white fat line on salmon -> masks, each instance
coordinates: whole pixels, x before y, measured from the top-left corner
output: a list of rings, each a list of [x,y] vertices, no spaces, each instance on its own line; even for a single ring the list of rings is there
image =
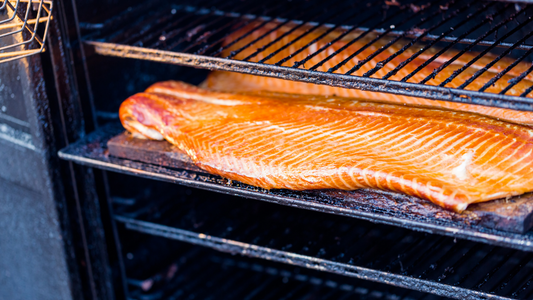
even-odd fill
[[[249,124],[256,125],[265,125],[265,127],[258,129],[261,130],[267,131],[270,130],[278,130],[284,132],[291,133],[300,131],[297,129],[289,129],[279,125],[273,124],[269,121],[254,121],[256,122],[252,122]]]
[[[182,92],[178,90],[174,89],[170,91],[166,88],[162,88],[154,87],[153,92],[159,93],[168,94],[186,99],[190,99],[218,105],[231,106],[242,105],[246,103],[241,101],[236,100],[226,99],[218,99],[213,96],[205,96],[194,93],[186,92]]]
[[[130,126],[136,130],[141,134],[144,136],[153,140],[164,140],[164,139],[163,135],[159,132],[153,129],[149,128],[142,124],[136,121],[124,121],[124,123],[128,126]]]
[[[462,160],[461,164],[452,170],[452,173],[460,180],[466,180],[470,177],[469,173],[468,168],[472,160],[474,154],[473,152],[469,152],[467,153],[462,155]]]

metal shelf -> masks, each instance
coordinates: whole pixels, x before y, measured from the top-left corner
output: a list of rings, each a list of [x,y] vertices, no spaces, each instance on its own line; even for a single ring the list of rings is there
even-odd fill
[[[18,59],[43,52],[45,49],[46,38],[48,33],[49,24],[52,17],[53,4],[52,0],[4,0],[0,2],[0,63],[2,63]]]
[[[174,250],[173,256],[174,260],[157,269],[156,272],[143,277],[135,276],[128,278],[129,298],[141,300],[186,299],[191,296],[197,299],[248,299],[253,300],[282,299],[351,299],[398,300],[431,299],[436,300],[441,298],[398,288],[337,276],[331,274],[313,271],[271,262],[226,254],[196,246],[180,243]],[[138,261],[147,254],[139,253],[129,253]],[[144,264],[140,263],[137,269],[142,268]]]
[[[336,197],[334,193],[308,192],[300,192],[280,190],[266,190],[226,180],[220,177],[188,170],[186,166],[182,169],[176,169],[109,156],[107,149],[107,141],[125,130],[119,125],[112,125],[101,128],[97,131],[59,151],[59,157],[77,163],[106,170],[194,187],[198,188],[305,209],[366,220],[377,223],[393,225],[418,231],[433,233],[522,250],[533,252],[533,232],[518,234],[487,228],[476,224],[474,219],[470,222],[465,222],[465,218],[469,218],[468,214],[457,214],[443,210],[438,207],[430,205],[425,201],[415,202],[410,198],[396,194],[371,190],[356,191],[352,197],[348,199]],[[197,169],[194,165],[188,169]]]
[[[296,209],[283,208],[266,203],[236,199],[202,191],[193,191],[187,195],[166,192],[164,196],[129,199],[129,204],[115,204],[116,220],[128,229],[144,233],[198,245],[233,254],[237,254],[371,281],[382,282],[395,286],[460,299],[499,299],[530,298],[533,289],[530,285],[532,278],[533,254],[529,253],[433,235],[428,235],[394,227]]]
[[[457,102],[533,111],[533,99],[526,97],[533,88],[527,88],[518,96],[509,95],[509,89],[497,94],[484,91],[491,86],[489,81],[482,89],[472,89],[471,81],[480,80],[483,70],[466,80],[459,88],[449,88],[449,81],[459,73],[455,72],[439,84],[431,85],[426,82],[447,68],[439,68],[419,82],[412,80],[413,72],[397,79],[390,74],[376,76],[377,72],[387,65],[396,71],[403,71],[404,65],[390,60],[400,53],[408,53],[416,45],[436,45],[445,49],[457,48],[460,54],[468,54],[472,48],[479,51],[468,63],[482,59],[484,51],[500,51],[501,57],[492,59],[487,65],[502,62],[502,57],[513,57],[513,63],[529,60],[533,51],[533,41],[529,32],[533,6],[481,1],[437,1],[427,5],[414,1],[401,5],[369,4],[363,0],[347,2],[335,1],[324,11],[313,1],[287,3],[283,1],[267,0],[258,5],[255,1],[242,1],[232,7],[228,3],[214,0],[198,2],[192,6],[184,1],[147,7],[144,11],[139,7],[132,9],[128,16],[121,15],[101,23],[84,23],[84,29],[90,29],[86,35],[86,44],[102,55],[125,57],[218,70],[223,70],[335,86]],[[271,43],[261,46],[270,31],[264,27],[273,22],[301,30],[303,34],[291,37],[286,46],[295,45],[309,33],[335,30],[347,35],[356,33],[355,41],[360,36],[377,36],[374,40],[362,45],[360,49],[374,45],[384,45],[366,58],[356,56],[359,50],[337,65],[324,69],[324,63],[333,59],[338,51],[333,51],[330,43],[319,49],[310,50],[312,42],[293,50],[292,54],[278,61],[278,50],[272,49]],[[508,87],[516,87],[533,69],[530,68],[508,83]],[[244,46],[238,43],[256,31],[267,32]],[[326,53],[334,52],[319,63],[305,66],[311,58]],[[372,67],[373,56],[390,51],[390,56]],[[393,51],[389,42],[399,39],[410,43]],[[409,62],[428,51],[424,48],[413,52],[404,62]],[[496,81],[510,70],[504,69],[492,78]],[[242,32],[252,24],[260,24],[252,31]],[[312,41],[323,41],[328,34],[319,36]],[[349,70],[344,70],[348,62],[356,64]],[[364,73],[358,72],[370,66],[372,71]],[[441,54],[437,53],[426,61],[435,59]],[[306,51],[311,51],[304,57],[298,57]]]

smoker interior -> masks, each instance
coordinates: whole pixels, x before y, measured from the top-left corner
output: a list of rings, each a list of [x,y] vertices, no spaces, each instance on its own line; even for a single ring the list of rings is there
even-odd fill
[[[339,275],[310,270],[306,268],[246,257],[227,251],[227,254],[174,240],[128,230],[125,226],[119,225],[129,297],[133,299],[321,299],[328,296],[337,299],[445,299],[439,297]],[[232,211],[246,214],[249,207],[241,206],[242,202],[251,202],[239,198],[171,185],[153,182],[151,189],[149,180],[143,184],[142,192],[124,194],[122,188],[113,199],[114,209],[118,217],[133,217],[145,213],[155,218],[160,214],[155,207],[146,203],[158,197],[159,191],[164,190],[173,201],[160,200],[169,204],[178,199],[181,204],[188,203],[194,205],[169,208],[175,212],[180,211],[190,216],[191,228],[201,229],[202,225],[207,219],[216,223],[211,225],[224,231],[231,230],[239,220],[218,220],[208,217],[202,206],[209,204],[212,214],[223,205]],[[275,210],[277,206],[271,205],[265,209]],[[300,237],[299,241],[306,242],[307,237]],[[317,243],[313,242],[308,244],[311,249]],[[254,207],[261,210],[266,207]],[[185,219],[177,217],[176,221]],[[268,233],[260,235],[264,238]]]
[[[166,239],[134,233],[123,232],[130,242],[125,245],[127,284],[130,291],[130,299],[216,299],[325,299],[329,297],[333,299],[426,299],[446,299],[435,296],[375,283],[348,278],[261,260],[241,257]],[[158,255],[154,256],[155,251]]]
[[[122,185],[112,189],[115,220],[125,229],[203,246],[224,252],[269,260],[345,276],[376,281],[385,281],[391,284],[462,299],[495,296],[523,299],[531,298],[533,292],[532,281],[533,257],[531,253],[430,234],[417,232],[392,226],[375,224],[355,219],[293,208],[159,182],[137,179],[139,190],[130,188],[126,195]]]
[[[143,179],[137,170],[122,171],[118,162],[113,170],[127,174],[95,170],[111,271],[116,296],[134,299],[183,299],[202,298],[225,299],[320,299],[328,295],[333,298],[378,299],[437,299],[437,295],[463,299],[520,299],[533,297],[533,264],[531,252],[531,234],[521,235],[467,228],[482,237],[483,243],[453,237],[444,223],[436,223],[442,235],[425,233],[411,224],[413,230],[337,215],[294,208],[161,182],[157,178]],[[79,20],[72,20],[68,14],[63,17],[79,28],[83,41],[74,58],[85,125],[88,133],[118,122],[118,107],[123,100],[157,81],[178,79],[198,85],[205,77],[208,69],[228,70],[317,83],[423,96],[431,98],[533,110],[532,101],[526,98],[531,89],[524,90],[519,97],[460,88],[452,91],[445,86],[431,87],[423,83],[410,85],[367,74],[348,76],[334,71],[316,72],[310,65],[286,65],[287,60],[257,62],[220,57],[221,42],[230,32],[259,16],[280,17],[282,21],[298,20],[337,28],[357,28],[420,41],[442,47],[450,46],[461,51],[487,51],[515,58],[515,62],[530,61],[533,50],[529,28],[532,7],[507,3],[476,1],[439,1],[425,10],[423,1],[413,1],[413,5],[369,5],[365,2],[333,1],[324,13],[324,1],[261,1],[213,1],[130,1],[97,5],[92,1],[76,1]],[[69,122],[71,110],[66,109],[55,120],[57,129]],[[65,90],[48,88],[47,93],[60,98]],[[355,12],[359,5],[366,8],[365,18],[358,18]],[[405,227],[403,218],[386,216]],[[77,136],[65,144],[73,143],[84,136]],[[462,229],[453,228],[461,238]],[[105,155],[105,148],[95,149]],[[378,217],[380,210],[370,212]]]

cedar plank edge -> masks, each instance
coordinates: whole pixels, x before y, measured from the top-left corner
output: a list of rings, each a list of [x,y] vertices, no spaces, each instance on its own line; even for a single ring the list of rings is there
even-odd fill
[[[464,213],[460,214],[445,210],[425,200],[410,196],[396,197],[390,200],[392,205],[404,198],[407,204],[399,207],[409,207],[409,211],[417,214],[427,215],[428,217],[461,220],[467,225],[474,223],[481,226],[516,233],[526,233],[533,225],[533,192],[506,200],[502,199],[471,205]],[[107,143],[109,154],[116,157],[158,165],[198,172],[205,172],[194,165],[188,156],[171,144],[165,141],[156,141],[134,138],[129,133],[125,132],[110,139]],[[330,190],[312,191],[323,196],[341,198],[345,201],[369,201],[364,199],[355,192]],[[386,203],[381,208],[387,210]],[[387,196],[387,192],[378,192]]]

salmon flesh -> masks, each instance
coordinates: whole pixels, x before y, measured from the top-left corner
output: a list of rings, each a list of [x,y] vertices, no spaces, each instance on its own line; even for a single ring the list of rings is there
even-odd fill
[[[213,174],[267,189],[287,189],[296,190],[329,189],[355,190],[361,188],[372,188],[398,192],[426,199],[445,208],[461,212],[470,204],[517,195],[533,190],[533,130],[526,126],[508,123],[475,114],[445,110],[429,109],[332,97],[266,93],[223,93],[200,88],[180,82],[170,81],[154,84],[146,92],[133,95],[121,104],[119,115],[124,128],[136,135],[158,140],[166,139],[187,154],[197,166]]]
[[[436,46],[430,47],[420,54],[416,53],[426,45],[416,42],[398,55],[398,51],[412,41],[407,39],[400,39],[373,57],[374,53],[392,41],[392,37],[385,36],[377,39],[377,34],[371,32],[365,34],[354,32],[341,36],[347,30],[334,30],[328,33],[324,28],[313,29],[309,26],[303,26],[295,30],[289,25],[280,26],[274,22],[254,30],[258,25],[253,23],[228,36],[225,41],[226,49],[221,53],[222,57],[230,56],[234,59],[273,64],[286,60],[280,66],[293,67],[296,62],[309,59],[297,68],[307,69],[317,66],[316,70],[326,72],[345,60],[347,62],[332,73],[344,74],[348,72],[360,62],[369,59],[366,63],[361,65],[352,75],[361,76],[380,64],[383,68],[368,77],[375,78],[382,78],[404,62],[409,62],[387,79],[399,81],[426,63],[427,65],[419,70],[405,82],[419,83],[435,70],[442,67],[460,52],[454,49],[448,49],[431,61],[429,60],[442,50]],[[353,89],[349,89],[231,72],[215,71],[210,74],[204,83],[204,87],[221,91],[257,91],[262,90],[274,92],[308,94],[362,98],[393,103],[402,103],[419,106],[434,107],[473,112],[521,124],[533,125],[533,112],[522,111],[443,101]],[[479,53],[470,51],[461,55],[425,83],[429,85],[438,85],[475,58]],[[464,89],[477,91],[516,60],[511,57],[503,57],[468,85]],[[497,57],[493,53],[487,53],[451,80],[445,87],[457,88]],[[491,93],[499,93],[504,89],[517,77],[531,66],[531,62],[521,62],[509,70],[484,91]],[[505,93],[507,95],[518,96],[533,84],[533,74],[530,73]],[[397,56],[386,63],[379,63],[388,59],[392,54]],[[254,55],[257,49],[266,49]],[[278,52],[269,58],[266,56]]]

